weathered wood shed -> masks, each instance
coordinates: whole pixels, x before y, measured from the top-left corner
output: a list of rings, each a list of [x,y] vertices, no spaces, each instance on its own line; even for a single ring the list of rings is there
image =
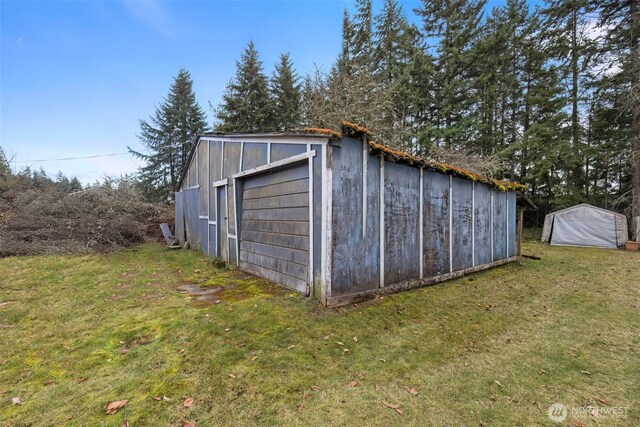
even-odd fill
[[[343,135],[328,132],[287,134],[205,134],[200,136],[191,155],[179,190],[176,194],[176,237],[213,257],[219,257],[247,271],[319,300],[326,305],[338,305],[376,295],[430,284],[508,262],[516,259],[516,184],[488,179],[445,164],[429,162],[370,141],[367,130],[354,125],[343,127]]]

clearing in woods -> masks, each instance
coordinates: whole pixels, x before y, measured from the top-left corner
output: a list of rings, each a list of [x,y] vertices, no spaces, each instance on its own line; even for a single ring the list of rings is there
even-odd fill
[[[182,425],[186,420],[202,425],[551,425],[547,410],[552,403],[563,403],[568,409],[567,425],[640,425],[640,252],[554,247],[527,242],[523,253],[542,257],[540,261],[528,259],[452,281],[347,307],[328,309],[244,273],[214,268],[209,259],[193,251],[169,251],[157,244],[107,255],[0,258],[0,425],[121,425],[125,419],[135,426]],[[105,414],[107,402],[127,400],[125,407],[113,402],[114,415]]]

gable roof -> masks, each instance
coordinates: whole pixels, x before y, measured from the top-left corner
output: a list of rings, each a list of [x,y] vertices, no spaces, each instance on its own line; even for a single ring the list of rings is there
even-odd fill
[[[322,143],[328,141],[329,137],[326,135],[318,133],[298,132],[285,133],[281,132],[265,133],[235,133],[231,134],[227,133],[211,132],[199,134],[195,137],[195,142],[188,156],[179,181],[177,187],[179,190],[181,188],[200,141],[203,138],[236,139],[243,140],[248,138],[255,139],[289,138],[303,137],[308,138],[315,138],[319,140],[318,143]]]
[[[494,187],[501,191],[513,190],[518,191],[523,191],[527,189],[526,185],[514,182],[487,177],[452,165],[427,159],[411,154],[393,149],[385,145],[372,140],[373,135],[371,131],[359,125],[345,121],[341,121],[341,133],[330,129],[318,128],[305,128],[300,131],[287,133],[280,132],[272,133],[244,133],[230,134],[214,132],[199,134],[187,160],[177,187],[181,188],[201,138],[210,137],[224,139],[240,139],[253,138],[264,139],[279,138],[312,137],[327,140],[338,140],[344,137],[362,139],[368,144],[370,153],[382,156],[386,159],[394,162],[422,168],[432,171],[455,176],[476,182],[480,182]]]

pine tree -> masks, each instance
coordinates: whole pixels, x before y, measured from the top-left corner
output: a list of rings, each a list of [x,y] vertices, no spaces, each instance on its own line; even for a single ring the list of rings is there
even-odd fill
[[[280,62],[275,65],[275,69],[271,81],[270,91],[274,109],[273,114],[274,130],[279,131],[289,131],[298,128],[301,123],[301,90],[298,78],[294,70],[288,52],[280,55]]]
[[[358,69],[370,69],[371,65],[373,52],[372,19],[372,7],[371,0],[355,0],[355,5],[356,11],[351,23],[351,32],[352,38],[349,44],[351,51],[350,58],[354,66]]]
[[[624,95],[617,104],[611,107],[621,115],[629,116],[628,130],[631,141],[631,148],[623,151],[627,156],[631,172],[630,181],[631,198],[630,209],[632,224],[633,237],[636,241],[640,241],[640,0],[629,0],[622,2],[618,0],[602,0],[595,3],[599,6],[600,16],[599,24],[606,29],[603,46],[602,60],[611,80],[616,82],[618,86],[622,88]]]
[[[259,59],[257,51],[252,40],[250,41],[242,55],[240,61],[236,61],[236,75],[228,84],[225,91],[222,104],[216,111],[217,124],[216,130],[220,132],[266,132],[275,130],[276,126],[274,119],[273,108],[269,95],[268,80],[263,71],[262,63]]]
[[[436,58],[436,70],[434,74],[435,98],[440,103],[436,109],[435,122],[430,124],[437,145],[442,145],[447,148],[462,148],[468,146],[478,135],[474,129],[477,94],[473,65],[477,58],[476,43],[480,34],[483,11],[486,0],[477,1],[465,0],[423,0],[421,8],[414,10],[422,19],[424,35],[428,40],[433,40],[436,44],[436,48],[430,50]]]
[[[206,130],[206,120],[204,112],[196,101],[191,78],[188,71],[181,69],[175,78],[168,95],[165,99],[156,109],[154,115],[150,117],[150,121],[140,120],[141,131],[138,137],[148,153],[136,151],[128,148],[131,153],[145,162],[139,171],[139,177],[146,196],[152,200],[164,200],[172,198],[173,194],[178,188],[188,156],[194,145],[197,134]]]
[[[409,24],[405,15],[396,0],[385,0],[382,11],[374,19],[373,65],[375,78],[379,85],[393,94],[393,104],[391,109],[385,112],[391,125],[390,134],[387,138],[388,142],[410,151],[419,152],[424,148],[421,140],[417,138],[419,131],[418,121],[426,103],[430,102],[430,92],[426,90],[431,74],[430,60],[425,54],[423,41],[418,29],[414,26]]]
[[[9,162],[3,149],[0,146],[0,179],[4,179],[10,176],[11,175],[11,171]]]
[[[584,116],[583,112],[588,84],[588,75],[595,46],[592,39],[586,36],[589,30],[589,21],[588,14],[590,10],[589,0],[548,0],[544,12],[547,18],[545,25],[547,32],[550,36],[552,45],[551,58],[560,61],[560,69],[568,83],[567,97],[571,119],[571,149],[566,159],[568,184],[572,187],[570,192],[576,196],[575,202],[581,201],[584,197],[587,185],[585,165]]]

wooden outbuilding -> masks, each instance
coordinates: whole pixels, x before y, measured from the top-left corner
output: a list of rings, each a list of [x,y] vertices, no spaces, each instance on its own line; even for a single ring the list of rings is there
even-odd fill
[[[339,305],[377,295],[430,284],[505,263],[517,259],[516,191],[524,187],[518,184],[490,179],[441,163],[430,162],[371,141],[368,130],[344,122],[342,134],[323,130],[283,134],[205,134],[200,136],[191,155],[179,190],[176,194],[176,239],[213,257],[218,257],[244,270],[316,299],[327,305]]]

